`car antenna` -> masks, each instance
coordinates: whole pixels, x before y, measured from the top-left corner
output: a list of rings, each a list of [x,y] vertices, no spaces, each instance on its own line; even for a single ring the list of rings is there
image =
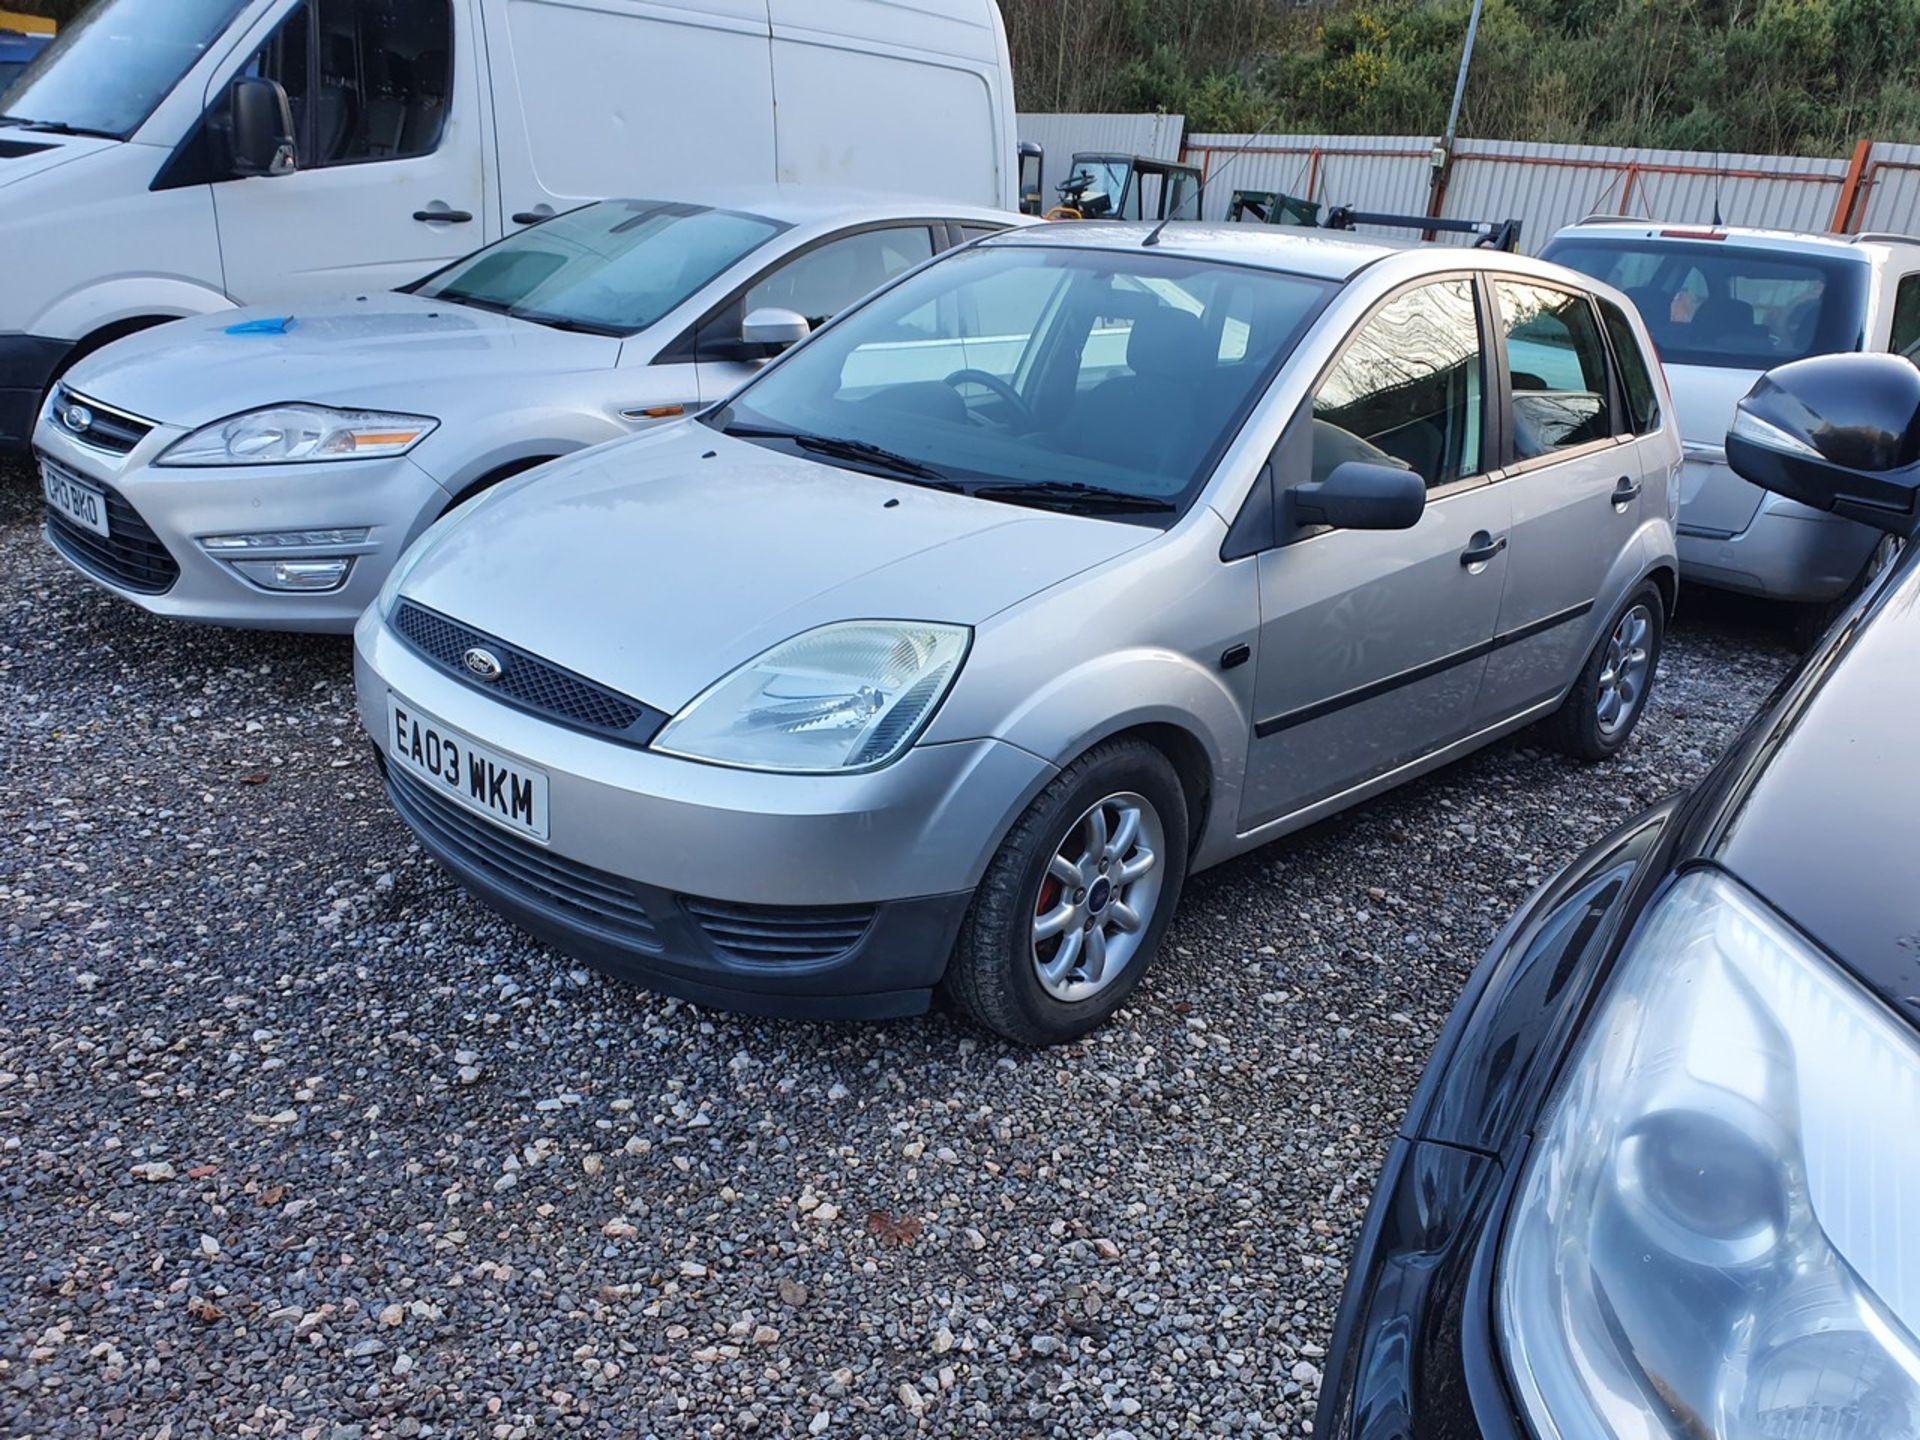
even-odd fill
[[[1280,117],[1280,110],[1276,108],[1260,128],[1222,162],[1218,170],[1213,171],[1203,180],[1196,193],[1195,208],[1198,214],[1206,190],[1215,179],[1225,172],[1260,139],[1264,137]],[[1158,245],[1162,233],[1174,216],[1170,214],[1163,218],[1142,242],[1142,248],[1150,248]]]

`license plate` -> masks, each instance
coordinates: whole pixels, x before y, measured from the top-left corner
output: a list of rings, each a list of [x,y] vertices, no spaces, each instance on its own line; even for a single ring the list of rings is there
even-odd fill
[[[44,462],[41,466],[41,477],[44,497],[50,509],[104,538],[110,534],[104,494],[84,484],[66,472]]]
[[[430,784],[437,791],[509,830],[545,843],[549,834],[547,774],[496,752],[390,694],[387,750],[391,761]]]

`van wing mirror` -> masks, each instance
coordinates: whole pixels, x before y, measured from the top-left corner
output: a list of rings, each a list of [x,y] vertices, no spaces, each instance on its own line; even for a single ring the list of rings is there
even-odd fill
[[[1920,533],[1920,369],[1904,357],[1882,354],[1851,353],[1820,356],[1783,365],[1764,374],[1738,406],[1725,442],[1729,467],[1750,482],[1814,508],[1906,537]]]
[[[742,327],[741,340],[744,345],[777,350],[785,349],[806,339],[811,334],[811,325],[805,317],[794,311],[781,308],[768,307],[754,310],[746,316]]]
[[[1364,461],[1346,461],[1336,465],[1323,481],[1300,484],[1289,492],[1294,523],[1304,526],[1320,525],[1359,530],[1393,530],[1413,528],[1423,515],[1427,489],[1422,475],[1408,468]]]
[[[233,83],[230,93],[230,134],[234,173],[240,177],[285,175],[298,168],[291,107],[286,92],[278,82],[262,77],[242,77]]]

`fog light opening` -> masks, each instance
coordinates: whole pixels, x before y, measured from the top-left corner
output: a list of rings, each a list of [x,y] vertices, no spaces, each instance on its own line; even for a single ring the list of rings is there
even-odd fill
[[[350,557],[305,560],[283,559],[235,560],[230,562],[236,571],[256,585],[273,591],[316,593],[338,590],[345,582],[353,563]]]

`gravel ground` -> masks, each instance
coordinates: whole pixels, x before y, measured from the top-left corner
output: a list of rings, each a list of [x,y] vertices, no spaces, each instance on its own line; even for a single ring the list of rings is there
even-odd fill
[[[1097,1437],[1303,1433],[1351,1245],[1382,1150],[1464,976],[1504,917],[1551,870],[1645,805],[1702,774],[1791,662],[1775,633],[1711,609],[1673,634],[1650,712],[1623,760],[1584,770],[1523,737],[1195,881],[1160,966],[1116,1023],[1075,1049],[1039,1055],[1010,1049],[941,1016],[883,1026],[790,1025],[713,1015],[608,982],[530,943],[455,890],[388,812],[351,710],[347,644],[157,624],[73,576],[44,549],[25,475],[0,474],[0,1433],[10,1436],[402,1436],[978,1434]]]

